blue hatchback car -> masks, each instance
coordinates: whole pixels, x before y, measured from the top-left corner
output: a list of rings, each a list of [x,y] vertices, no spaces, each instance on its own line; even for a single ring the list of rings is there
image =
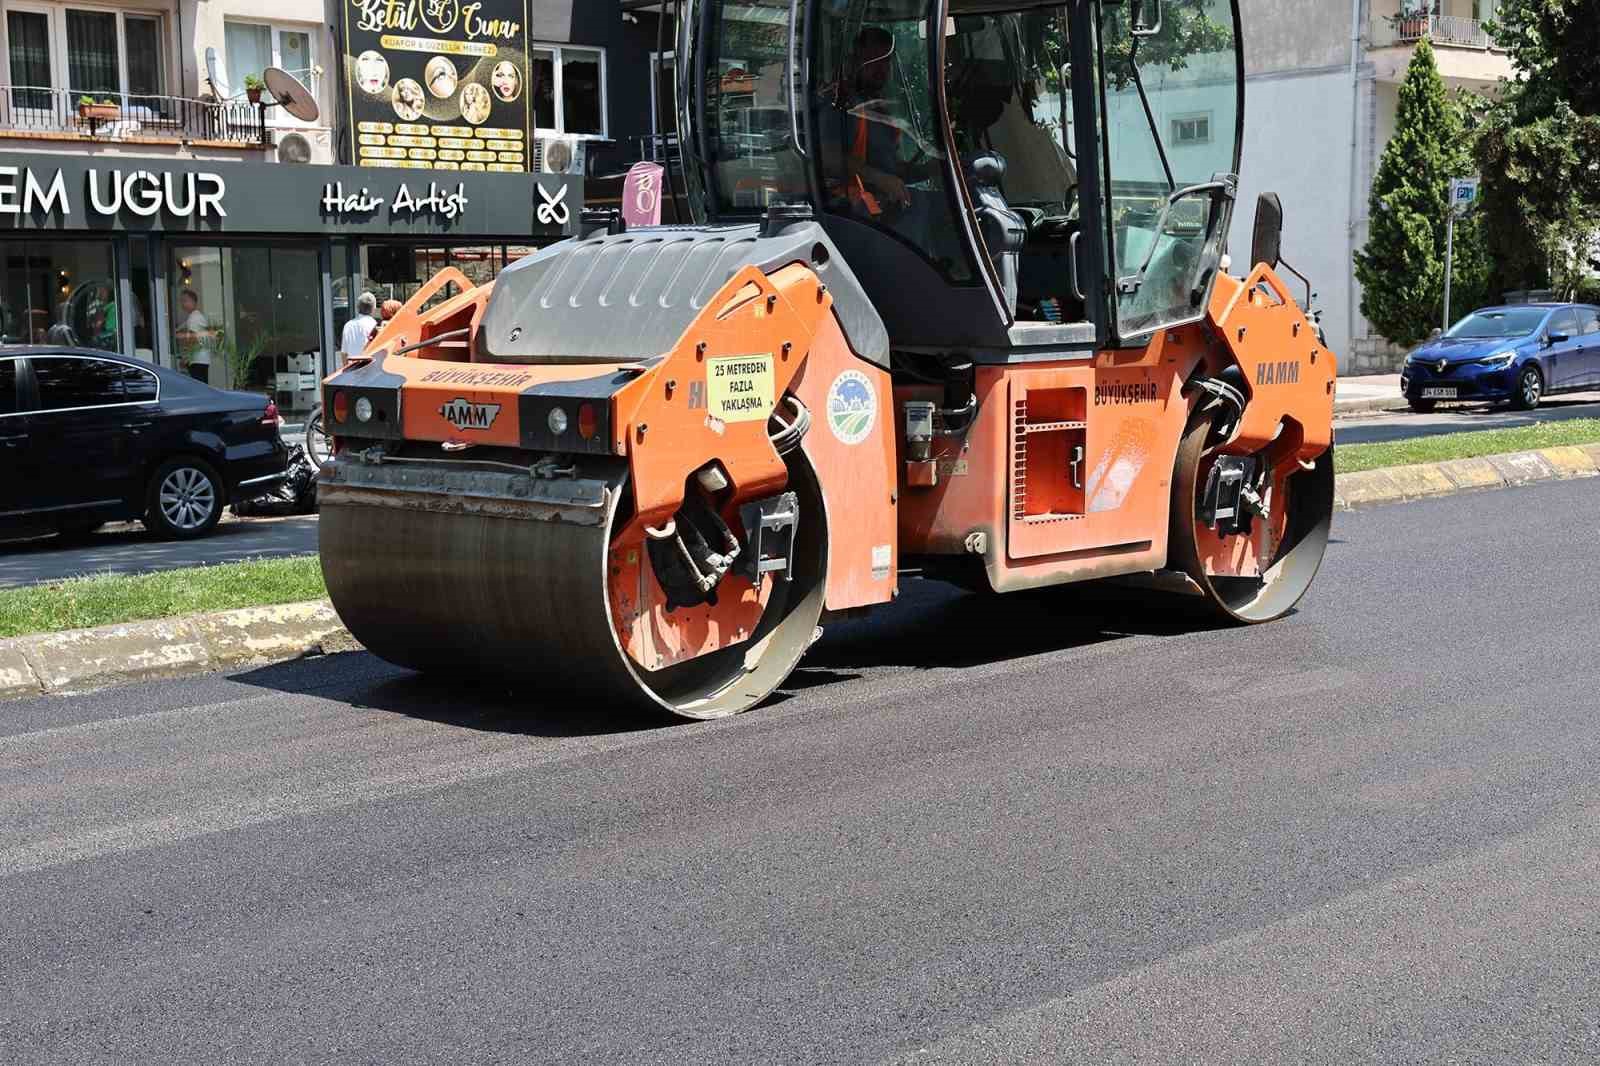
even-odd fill
[[[1440,402],[1458,400],[1508,402],[1520,409],[1532,409],[1550,392],[1600,387],[1600,309],[1590,305],[1549,303],[1491,307],[1477,310],[1412,352],[1402,368],[1401,389],[1412,411],[1427,412]]]

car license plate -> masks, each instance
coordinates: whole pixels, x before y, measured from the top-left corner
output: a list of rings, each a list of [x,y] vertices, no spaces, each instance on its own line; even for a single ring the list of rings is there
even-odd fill
[[[1421,394],[1422,399],[1452,400],[1457,399],[1457,387],[1423,387]]]

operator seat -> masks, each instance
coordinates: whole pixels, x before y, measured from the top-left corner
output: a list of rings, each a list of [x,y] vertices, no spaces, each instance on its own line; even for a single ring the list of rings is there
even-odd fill
[[[1008,312],[1014,319],[1018,304],[1018,282],[1021,256],[1027,240],[1028,226],[1022,215],[1009,207],[1000,186],[1006,172],[1006,160],[997,152],[989,151],[972,158],[968,168],[969,184],[979,231],[987,249],[1004,294]]]

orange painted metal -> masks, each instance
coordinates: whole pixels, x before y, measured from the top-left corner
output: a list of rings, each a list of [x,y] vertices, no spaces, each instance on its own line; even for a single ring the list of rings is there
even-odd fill
[[[1230,356],[1242,369],[1250,400],[1236,433],[1223,449],[1230,454],[1249,455],[1270,445],[1274,466],[1316,459],[1332,442],[1332,417],[1336,379],[1335,357],[1323,348],[1317,330],[1300,309],[1286,286],[1273,270],[1262,263],[1242,282],[1227,276],[1218,279],[1210,305],[1210,320]]]

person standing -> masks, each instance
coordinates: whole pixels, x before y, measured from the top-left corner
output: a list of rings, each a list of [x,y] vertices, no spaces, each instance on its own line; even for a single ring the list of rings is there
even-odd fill
[[[217,335],[204,312],[200,310],[198,296],[193,289],[186,288],[181,291],[179,300],[181,321],[176,334],[180,353],[185,357],[189,374],[201,382],[209,382],[209,368]]]
[[[370,292],[363,292],[358,298],[356,304],[357,315],[347,322],[341,334],[340,355],[341,364],[363,353],[378,323],[373,314],[377,305],[375,296]]]

